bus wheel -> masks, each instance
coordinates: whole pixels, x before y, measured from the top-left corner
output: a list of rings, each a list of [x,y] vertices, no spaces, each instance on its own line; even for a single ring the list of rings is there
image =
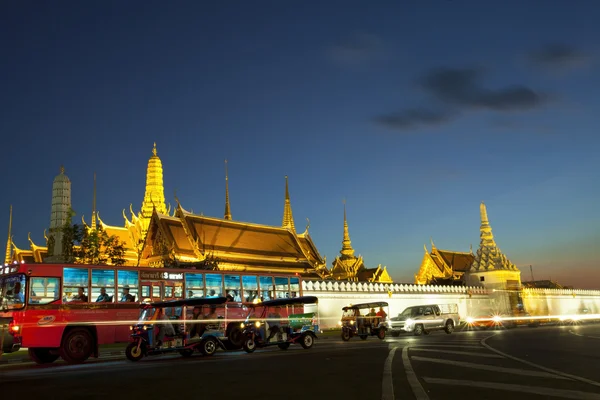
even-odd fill
[[[141,345],[138,349],[138,343],[136,342],[131,342],[127,347],[125,351],[125,354],[127,358],[131,361],[138,361],[142,359],[144,355],[144,351]]]
[[[57,354],[52,354],[50,348],[29,348],[28,351],[29,356],[35,363],[40,364],[48,364],[53,362],[58,359],[59,355]]]
[[[227,336],[232,350],[234,350],[242,348],[245,338],[241,329],[238,324],[232,324],[229,329]]]
[[[92,336],[87,329],[77,328],[67,332],[63,338],[61,347],[59,351],[61,358],[70,364],[82,363],[90,357],[93,351],[93,341]]]

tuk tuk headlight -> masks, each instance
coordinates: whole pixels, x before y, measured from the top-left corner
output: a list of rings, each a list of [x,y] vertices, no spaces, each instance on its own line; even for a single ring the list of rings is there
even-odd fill
[[[351,320],[350,323],[352,325],[354,325],[355,321],[353,320]]]
[[[245,328],[245,324],[243,323],[241,323],[240,326],[242,329]]]
[[[261,325],[261,322],[260,321],[256,321],[255,324],[255,325],[258,329]]]

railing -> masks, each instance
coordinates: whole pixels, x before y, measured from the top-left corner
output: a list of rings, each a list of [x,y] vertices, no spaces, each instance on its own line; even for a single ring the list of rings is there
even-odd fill
[[[485,288],[481,287],[451,286],[405,284],[361,282],[333,281],[322,281],[304,280],[302,286],[304,291],[327,292],[358,292],[375,293],[379,292],[388,293],[390,292],[399,294],[406,293],[437,293],[481,295],[489,294]]]
[[[539,288],[523,288],[523,294],[540,295],[573,295],[596,296],[600,296],[600,290],[573,289],[561,289]]]

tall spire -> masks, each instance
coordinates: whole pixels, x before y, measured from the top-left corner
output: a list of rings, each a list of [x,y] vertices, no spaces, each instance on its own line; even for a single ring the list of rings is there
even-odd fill
[[[342,249],[340,252],[343,258],[354,258],[354,249],[352,248],[347,220],[346,207],[346,200],[343,201],[344,207],[344,229],[343,234]]]
[[[12,207],[12,203],[10,206],[9,219],[8,234],[6,247],[5,262],[6,263],[11,263],[12,259]]]
[[[225,200],[226,202],[225,207],[224,218],[227,220],[232,220],[232,216],[231,213],[229,196],[228,183],[228,175],[227,160],[225,160],[225,179],[226,187]]]
[[[91,224],[91,228],[92,230],[96,230],[96,217],[97,213],[96,206],[96,172],[94,172],[94,176],[93,185],[94,183],[93,190],[93,198],[92,211]]]
[[[143,233],[147,230],[154,208],[159,213],[166,214],[166,208],[164,192],[162,163],[160,159],[157,155],[156,143],[154,143],[151,156],[148,162],[147,168],[145,194],[139,217],[142,223]]]
[[[514,271],[518,271],[517,267],[502,253],[495,242],[491,227],[488,218],[486,206],[482,200],[480,207],[480,215],[481,219],[480,234],[480,245],[475,255],[475,258],[470,269],[474,271],[509,270]]]
[[[69,179],[65,174],[64,166],[61,165],[59,174],[54,178],[52,189],[52,195],[51,216],[48,239],[48,257],[54,257],[53,261],[62,261],[63,251],[62,245],[63,237],[62,228],[67,224],[71,224],[71,183]]]
[[[285,187],[285,197],[284,212],[282,222],[282,227],[290,227],[295,233],[295,228],[290,199],[288,183],[288,177],[286,174],[285,179],[286,182]]]

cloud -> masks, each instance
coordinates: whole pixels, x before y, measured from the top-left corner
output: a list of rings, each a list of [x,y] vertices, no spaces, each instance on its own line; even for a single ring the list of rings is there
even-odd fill
[[[480,83],[480,79],[483,74],[481,70],[470,68],[457,69],[451,68],[438,68],[425,75],[421,82],[422,87],[430,94],[442,101],[463,108],[480,108],[498,111],[508,111],[529,110],[541,106],[546,100],[544,96],[523,85],[514,85],[494,90],[484,88]]]
[[[366,33],[358,33],[333,46],[328,49],[328,54],[331,59],[336,62],[344,65],[351,64],[351,65],[364,63],[380,57],[384,51],[384,44],[381,38],[377,35]]]
[[[569,45],[561,44],[549,44],[539,49],[531,52],[527,56],[527,58],[531,64],[539,68],[563,71],[575,69],[587,66],[590,61],[590,57],[586,54]]]
[[[423,108],[413,108],[394,113],[387,114],[379,116],[374,119],[377,124],[391,129],[400,130],[413,130],[421,126],[434,126],[443,124],[449,122],[454,119],[455,114],[448,112],[430,110]]]

